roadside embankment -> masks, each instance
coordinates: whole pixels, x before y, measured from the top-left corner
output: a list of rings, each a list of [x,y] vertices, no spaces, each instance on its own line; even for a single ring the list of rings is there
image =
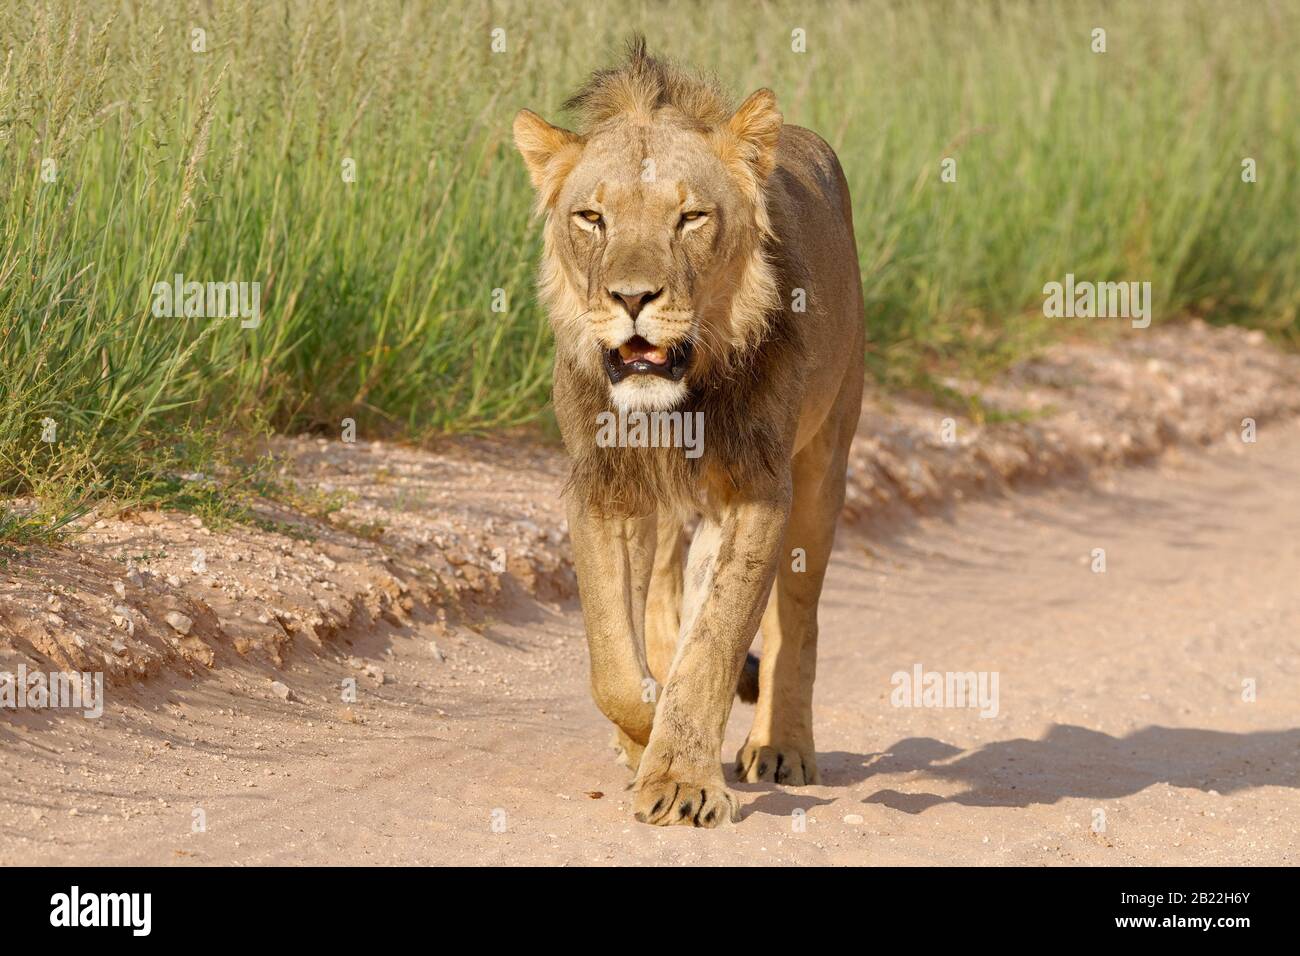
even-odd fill
[[[450,440],[432,450],[375,442],[292,438],[275,444],[285,477],[348,502],[324,518],[310,518],[266,504],[262,526],[206,527],[197,516],[103,508],[83,519],[65,545],[25,549],[0,565],[0,674],[19,668],[103,672],[109,685],[147,678],[168,667],[190,674],[248,658],[277,667],[291,650],[346,655],[346,636],[382,621],[401,626],[417,616],[433,622],[435,633],[473,625],[477,613],[513,590],[553,604],[574,594],[561,497],[565,464],[560,449],[507,439]],[[1249,432],[1300,411],[1300,356],[1278,352],[1258,333],[1195,322],[1147,330],[1109,343],[1062,343],[1018,365],[992,384],[946,382],[981,411],[980,420],[909,397],[869,395],[850,464],[847,519],[860,522],[934,509],[1027,482],[1041,482],[1149,460],[1172,449],[1228,439],[1244,448]]]

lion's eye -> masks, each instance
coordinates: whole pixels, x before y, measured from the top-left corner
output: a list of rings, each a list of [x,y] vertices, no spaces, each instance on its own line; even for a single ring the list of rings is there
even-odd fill
[[[679,228],[683,228],[692,224],[697,224],[706,219],[708,214],[706,212],[697,210],[684,212],[681,216],[679,223]]]
[[[601,214],[592,210],[581,210],[573,214],[577,217],[590,224],[599,226],[603,224],[603,218]]]

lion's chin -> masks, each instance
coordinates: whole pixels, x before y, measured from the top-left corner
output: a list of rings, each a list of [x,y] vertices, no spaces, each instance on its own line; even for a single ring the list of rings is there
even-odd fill
[[[610,394],[613,402],[621,411],[667,411],[677,408],[687,397],[689,390],[684,380],[672,381],[660,377],[645,375],[629,376],[617,384],[611,385]]]

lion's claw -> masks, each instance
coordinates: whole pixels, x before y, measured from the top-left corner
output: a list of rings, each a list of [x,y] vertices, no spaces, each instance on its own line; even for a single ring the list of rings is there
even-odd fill
[[[633,803],[634,817],[641,822],[659,826],[686,825],[701,827],[716,827],[727,822],[738,822],[740,818],[739,803],[723,784],[695,784],[668,779],[644,783],[638,787]]]
[[[738,779],[744,782],[771,782],[782,785],[793,786],[815,785],[820,782],[815,756],[811,748],[805,750],[796,746],[778,745],[755,745],[747,742],[737,754],[736,767]]]

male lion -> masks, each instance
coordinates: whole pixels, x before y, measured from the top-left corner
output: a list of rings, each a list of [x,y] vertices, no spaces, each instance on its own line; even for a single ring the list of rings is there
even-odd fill
[[[580,132],[557,128],[525,109],[514,120],[514,133],[545,219],[540,287],[556,338],[553,402],[572,465],[568,494],[568,518],[589,645],[593,695],[635,772],[634,816],[645,823],[709,826],[739,819],[738,803],[724,783],[719,752],[742,669],[753,694],[753,659],[745,655],[762,621],[755,721],[736,759],[739,779],[800,785],[818,782],[812,713],[819,598],[844,493],[847,454],[859,415],[863,380],[864,314],[848,187],[832,148],[809,130],[783,124],[773,93],[761,88],[733,112],[716,86],[649,56],[638,36],[620,68],[598,71],[566,105],[580,115]],[[703,454],[663,447],[604,447],[597,439],[598,416],[622,411],[703,413]],[[699,517],[686,557],[685,527]]]

